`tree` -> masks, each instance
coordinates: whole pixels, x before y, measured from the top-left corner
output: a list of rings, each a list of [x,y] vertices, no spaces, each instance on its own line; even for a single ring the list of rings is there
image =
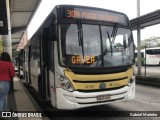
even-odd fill
[[[154,36],[149,38],[148,38],[141,41],[141,49],[145,48],[145,45],[147,48],[156,47],[160,47],[160,37],[156,37]]]

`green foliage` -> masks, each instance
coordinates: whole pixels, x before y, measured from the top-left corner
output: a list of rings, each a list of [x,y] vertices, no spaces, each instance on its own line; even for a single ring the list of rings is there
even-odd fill
[[[141,41],[141,49],[145,48],[146,45],[146,48],[156,47],[160,47],[160,37],[157,37],[153,36],[153,37],[148,38]]]

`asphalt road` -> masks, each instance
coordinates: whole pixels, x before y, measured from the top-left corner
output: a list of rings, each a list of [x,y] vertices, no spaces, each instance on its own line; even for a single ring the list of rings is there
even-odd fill
[[[136,96],[135,100],[134,100],[127,102],[116,103],[105,105],[93,107],[81,109],[79,112],[83,111],[83,112],[85,111],[89,113],[87,114],[92,114],[92,112],[88,112],[89,111],[93,111],[91,110],[97,111],[101,111],[105,114],[106,113],[112,113],[113,110],[114,114],[119,113],[119,111],[129,111],[132,115],[136,112],[137,113],[141,112],[144,113],[148,111],[148,112],[153,111],[153,114],[155,110],[155,114],[157,113],[156,111],[159,111],[159,116],[160,114],[160,88],[153,87],[144,85],[138,85],[137,83],[136,88]],[[98,114],[97,117],[85,117],[82,115],[83,116],[75,117],[63,117],[49,118],[52,120],[52,119],[55,120],[160,120],[160,117],[136,117],[138,116],[130,117],[98,117]],[[70,114],[69,111],[68,114]],[[96,114],[96,112],[93,113]],[[134,110],[135,112],[133,112]]]

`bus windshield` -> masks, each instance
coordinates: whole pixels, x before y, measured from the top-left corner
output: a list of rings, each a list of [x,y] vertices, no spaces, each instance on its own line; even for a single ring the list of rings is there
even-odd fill
[[[112,26],[93,25],[89,24],[61,24],[60,27],[60,50],[61,52],[60,63],[65,66],[78,67],[111,67],[124,66],[134,64],[134,47],[132,35],[131,30],[126,28],[119,27],[119,25],[115,24]]]

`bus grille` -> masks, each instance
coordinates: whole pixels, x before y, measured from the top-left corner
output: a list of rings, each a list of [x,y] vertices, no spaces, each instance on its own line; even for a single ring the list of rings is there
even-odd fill
[[[97,89],[85,90],[79,89],[76,91],[82,92],[86,92],[84,93],[91,92],[98,92],[107,91],[120,89],[126,86],[121,86],[119,87],[110,88],[102,89]]]

